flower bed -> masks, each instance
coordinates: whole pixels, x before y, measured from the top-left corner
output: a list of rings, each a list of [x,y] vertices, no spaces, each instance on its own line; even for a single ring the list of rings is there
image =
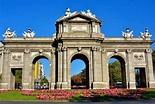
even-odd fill
[[[102,96],[100,95],[105,95],[106,97],[119,98],[128,99],[126,98],[131,99],[137,99],[141,98],[144,93],[145,93],[147,92],[143,89],[129,90],[131,89],[105,89],[103,90],[84,90],[84,91],[80,96],[80,97],[85,98],[93,98],[91,97],[96,98]]]
[[[104,96],[116,98],[130,99],[140,99],[144,93],[145,93],[147,92],[143,89],[139,89],[131,90],[131,89],[117,90],[113,89],[115,90],[109,90],[111,91]]]
[[[21,92],[23,93],[21,94],[28,96],[36,96],[37,99],[44,100],[62,100],[66,99],[73,98],[75,94],[77,94],[81,93],[81,90],[45,90],[31,91],[26,90]]]
[[[0,90],[0,93],[4,93],[8,91],[9,90]]]
[[[75,96],[75,95],[80,94],[80,96],[78,97],[91,99],[93,98],[95,99],[96,98],[100,98],[104,96],[106,97],[113,98],[131,99],[137,99],[141,98],[144,93],[145,93],[147,92],[143,89],[138,89],[134,90],[128,89],[105,89],[101,90],[32,90],[34,91],[28,90],[23,90],[22,93],[23,95],[30,96],[36,96],[37,99],[42,100],[66,100],[72,98],[76,97]]]

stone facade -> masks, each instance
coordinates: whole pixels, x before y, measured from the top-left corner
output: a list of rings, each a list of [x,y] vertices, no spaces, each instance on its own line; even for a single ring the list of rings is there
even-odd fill
[[[24,34],[28,34],[28,36],[24,35],[24,38],[13,37],[11,38],[5,38],[2,42],[4,46],[0,50],[0,60],[1,62],[0,67],[2,67],[2,82],[0,85],[0,89],[13,89],[14,87],[15,77],[13,71],[17,69],[22,69],[22,89],[34,89],[34,78],[33,74],[34,64],[37,60],[43,57],[49,60],[50,64],[50,89],[71,89],[71,81],[70,66],[72,61],[76,59],[80,59],[84,61],[86,65],[87,75],[87,89],[109,89],[109,72],[108,63],[109,59],[113,57],[118,59],[121,63],[122,73],[123,78],[122,82],[124,88],[136,89],[135,72],[135,68],[143,68],[144,72],[145,86],[148,88],[155,88],[155,82],[153,74],[152,53],[151,44],[154,42],[149,39],[151,38],[143,35],[151,35],[148,33],[141,33],[143,37],[139,38],[133,38],[133,34],[127,28],[127,32],[123,32],[123,38],[107,38],[100,32],[101,22],[95,15],[91,14],[90,9],[86,12],[75,12],[71,13],[69,9],[68,9],[64,16],[56,21],[56,27],[57,33],[51,38],[42,38],[28,37],[30,32]]]

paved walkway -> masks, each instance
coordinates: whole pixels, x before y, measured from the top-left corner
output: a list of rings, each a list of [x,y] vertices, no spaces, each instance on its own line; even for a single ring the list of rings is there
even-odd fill
[[[86,103],[93,104],[155,104],[155,99],[150,99],[152,100],[125,100],[115,101],[111,101],[97,102],[32,102],[26,101],[28,102],[24,101],[25,102],[17,101],[0,101],[0,104],[88,104]]]

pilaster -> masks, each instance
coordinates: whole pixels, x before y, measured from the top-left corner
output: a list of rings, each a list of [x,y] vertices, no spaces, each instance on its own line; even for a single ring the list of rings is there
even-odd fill
[[[109,71],[107,59],[106,55],[107,57],[106,50],[107,49],[103,49],[102,52],[102,74],[103,88],[105,89],[109,89]]]
[[[62,68],[62,77],[63,75],[62,82],[62,89],[68,89],[68,84],[66,76],[67,72],[67,67],[66,62],[67,64],[66,60],[67,62],[66,56],[67,58],[66,54],[67,48],[66,47],[62,47],[63,55]]]
[[[146,87],[151,88],[155,88],[155,80],[153,74],[153,69],[152,56],[152,50],[150,49],[146,49],[146,72],[147,74],[146,75],[148,86]]]
[[[100,47],[94,47],[92,48],[93,62],[93,74],[94,72],[93,79],[93,89],[102,89],[103,87],[102,77],[101,62],[101,51]]]
[[[34,83],[33,79],[33,75],[32,71],[33,71],[32,67],[32,63],[30,63],[30,50],[29,49],[25,49],[24,54],[24,68],[22,74],[22,89],[25,90],[33,89],[34,87],[31,85]]]
[[[3,61],[4,61],[3,65],[2,69],[3,67],[2,72],[2,78],[1,89],[10,89],[10,74],[11,70],[9,66],[9,61],[10,51],[6,49],[4,51],[4,55],[3,53],[4,57]]]
[[[133,60],[133,54],[132,49],[127,49],[127,67],[126,69],[127,71],[126,70],[127,74],[126,74],[128,78],[127,77],[128,81],[127,80],[128,83],[127,87],[129,87],[131,89],[136,89],[135,75],[134,65]]]
[[[55,55],[55,51],[52,51],[51,54],[51,60],[52,60],[50,64],[51,64],[51,70],[50,79],[51,77],[50,81],[50,85],[51,89],[55,89],[55,84],[56,80],[55,82],[56,78],[55,80],[56,75],[55,77],[56,72],[55,68],[56,68],[55,60],[56,62]]]

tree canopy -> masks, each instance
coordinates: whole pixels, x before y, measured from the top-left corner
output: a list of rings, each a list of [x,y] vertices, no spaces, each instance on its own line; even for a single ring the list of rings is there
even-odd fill
[[[15,83],[18,84],[20,83],[21,85],[22,81],[22,70],[16,70],[15,73]]]
[[[121,82],[122,81],[121,72],[121,65],[119,61],[115,61],[111,63],[109,63],[109,75],[110,81],[110,85],[114,85],[115,82]]]
[[[86,68],[84,68],[80,73],[71,77],[71,81],[72,85],[86,85]]]

